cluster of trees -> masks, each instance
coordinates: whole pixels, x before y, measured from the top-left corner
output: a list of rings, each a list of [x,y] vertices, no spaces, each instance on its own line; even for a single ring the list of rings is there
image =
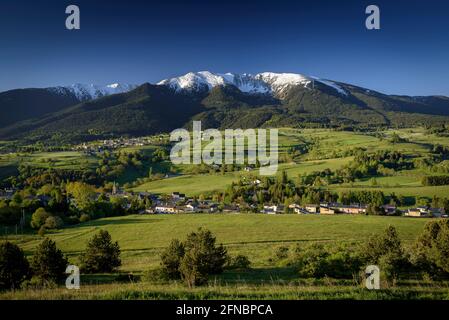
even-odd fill
[[[143,162],[149,159],[141,151],[127,152],[121,151],[117,152],[113,152],[105,151],[100,155],[100,159],[98,162],[98,166],[95,171],[99,179],[105,181],[115,179],[123,175],[127,167],[133,167],[140,171],[143,167]]]
[[[157,273],[160,278],[171,280],[183,279],[189,287],[207,284],[209,275],[222,273],[226,263],[229,258],[226,250],[221,244],[217,246],[215,236],[209,231],[200,228],[196,231],[189,234],[186,240],[182,242],[176,239],[172,240],[170,244],[161,254],[161,267],[157,271],[152,270],[152,274]],[[249,266],[248,260],[244,258],[240,257],[233,260],[233,264],[245,264]]]
[[[345,204],[359,203],[368,204],[379,207],[387,202],[387,198],[382,191],[378,190],[370,191],[366,190],[356,191],[345,191],[337,193],[322,189],[317,186],[308,186],[303,184],[305,177],[299,175],[298,184],[289,179],[286,173],[282,172],[278,177],[264,177],[260,178],[260,183],[254,183],[255,178],[247,178],[236,183],[232,183],[223,194],[217,194],[213,197],[225,203],[238,203],[243,211],[245,208],[249,211],[259,212],[263,207],[263,205],[268,203],[288,205],[294,203],[305,205],[306,204],[318,204],[322,202],[339,202]]]
[[[360,149],[355,155],[354,160],[337,171],[336,174],[345,182],[352,182],[358,179],[383,175],[394,175],[395,171],[412,169],[414,164],[415,163],[399,152],[395,151],[379,151],[372,154],[368,154]]]
[[[422,184],[425,186],[434,186],[449,185],[449,176],[426,176],[422,178]]]
[[[449,252],[446,247],[449,240],[449,220],[440,220],[428,222],[421,234],[410,248],[403,246],[396,229],[392,226],[387,227],[382,234],[373,235],[365,242],[356,246],[352,245],[342,245],[335,247],[330,247],[317,243],[304,247],[297,245],[293,248],[281,247],[276,249],[273,260],[279,264],[292,266],[297,269],[300,276],[307,278],[321,278],[326,276],[334,278],[350,278],[359,277],[363,272],[365,267],[369,265],[377,265],[380,269],[382,278],[388,282],[394,281],[402,276],[406,276],[410,274],[425,275],[434,278],[447,278],[449,274]]]
[[[418,158],[414,159],[414,164],[415,168],[423,169],[429,172],[434,173],[440,173],[442,174],[449,173],[449,147],[445,146],[438,145],[434,145],[431,151],[431,154],[425,157]]]
[[[339,202],[347,205],[357,203],[370,204],[379,207],[386,203],[386,198],[383,192],[379,190],[369,191],[371,190],[362,190],[358,191],[350,190],[348,191],[343,191],[339,193],[338,200]]]
[[[112,188],[112,184],[107,184],[102,188],[97,188],[93,185],[88,184],[81,182],[63,182],[60,184],[45,184],[39,188],[27,187],[16,192],[11,200],[0,200],[0,224],[7,225],[18,225],[25,222],[24,217],[22,213],[25,213],[27,223],[34,229],[40,230],[42,235],[46,229],[55,229],[64,226],[99,218],[137,213],[152,206],[150,197],[143,197],[132,196],[125,198],[118,195],[108,195],[107,192],[111,192]],[[31,215],[31,221],[28,220]]]
[[[445,137],[449,136],[449,127],[443,123],[439,125],[430,125],[426,126],[426,133],[430,134],[434,134],[441,137]]]
[[[36,285],[45,286],[59,283],[65,276],[65,271],[68,264],[68,261],[61,251],[56,246],[55,242],[46,237],[37,248],[32,257],[30,263],[26,258],[23,251],[16,245],[7,241],[0,243],[0,289],[17,289],[21,287],[25,281],[27,285]]]
[[[97,185],[101,185],[103,180],[94,171],[89,168],[83,168],[82,170],[72,169],[57,169],[50,167],[51,168],[34,167],[27,165],[21,165],[18,167],[19,173],[15,176],[13,176],[8,179],[10,185],[15,188],[22,189],[29,187],[37,189],[47,184],[53,184],[57,185],[69,181],[80,181],[86,183]]]
[[[56,243],[48,238],[45,238],[36,249],[29,262],[24,253],[16,244],[6,241],[0,243],[0,290],[15,289],[22,287],[32,286],[34,287],[51,286],[59,284],[68,276],[65,274],[68,264],[68,260],[64,255],[61,250],[56,247]],[[81,265],[80,270],[84,273],[103,273],[115,271],[121,264],[120,255],[120,249],[118,243],[112,241],[110,234],[106,231],[100,230],[87,244],[87,248],[82,254],[80,258]]]

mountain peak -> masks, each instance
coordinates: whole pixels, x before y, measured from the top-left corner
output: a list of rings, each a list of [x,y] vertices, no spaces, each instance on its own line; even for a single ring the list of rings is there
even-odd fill
[[[334,82],[304,75],[295,73],[285,73],[265,72],[254,75],[246,73],[241,74],[229,73],[213,73],[209,71],[202,71],[198,72],[190,72],[184,75],[160,81],[157,85],[164,85],[168,86],[176,91],[186,91],[191,92],[208,91],[217,86],[232,85],[237,87],[243,92],[254,94],[266,94],[281,95],[287,89],[294,86],[301,86],[307,88],[311,88],[314,81],[318,81],[327,86],[331,87],[339,93],[346,95],[346,91],[339,86]]]
[[[81,101],[85,101],[94,99],[109,95],[127,92],[137,87],[137,85],[116,83],[109,84],[104,86],[92,84],[85,84],[78,83],[67,86],[61,86],[48,88],[47,90],[61,94],[70,94],[74,95],[77,99]]]

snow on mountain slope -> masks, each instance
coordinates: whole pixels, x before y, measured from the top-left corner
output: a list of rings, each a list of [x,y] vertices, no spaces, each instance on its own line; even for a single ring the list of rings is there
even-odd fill
[[[273,94],[279,96],[287,89],[293,86],[301,86],[312,89],[314,81],[318,81],[336,90],[338,93],[346,95],[346,91],[333,82],[314,77],[310,77],[299,74],[289,73],[281,73],[265,72],[254,75],[248,74],[238,74],[228,73],[224,74],[216,73],[212,73],[208,71],[204,71],[195,73],[191,72],[182,76],[160,81],[157,85],[165,85],[170,87],[176,91],[183,91],[196,92],[204,90],[209,90],[213,87],[227,85],[234,85],[243,92],[257,94]]]
[[[334,82],[333,82],[329,80],[322,79],[315,77],[310,77],[313,78],[315,80],[320,82],[328,86],[333,88],[339,92],[339,93],[344,95],[348,95],[348,93],[341,87]]]
[[[235,86],[243,92],[254,94],[271,94],[281,98],[284,92],[291,87],[296,86],[312,89],[314,85],[314,81],[317,81],[336,90],[340,94],[347,95],[346,91],[338,85],[332,81],[293,73],[281,73],[265,72],[254,75],[250,74],[218,73],[214,73],[207,71],[191,72],[181,76],[160,81],[157,85],[163,85],[168,86],[178,92],[183,91],[191,92],[208,91],[217,86],[231,85]],[[61,86],[48,88],[47,90],[64,95],[74,95],[79,101],[86,101],[109,95],[127,92],[136,88],[137,85],[115,83],[109,85],[103,86],[91,84],[75,84],[68,86]]]
[[[75,84],[68,86],[60,86],[56,87],[48,88],[49,91],[56,92],[60,94],[73,94],[78,100],[83,101],[94,99],[105,96],[114,94],[127,92],[137,87],[137,85],[115,83],[109,85],[103,86],[91,84]]]

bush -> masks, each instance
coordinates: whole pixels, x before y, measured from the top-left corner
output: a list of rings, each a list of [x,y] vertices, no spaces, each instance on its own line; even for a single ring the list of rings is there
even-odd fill
[[[339,247],[332,251],[327,249],[322,244],[313,244],[303,249],[297,247],[291,262],[298,270],[299,276],[307,278],[320,278],[324,277],[341,278],[351,278],[356,274],[358,274],[361,268],[361,260],[359,256],[351,251],[349,248]]]
[[[412,251],[412,263],[420,270],[427,271],[436,274],[449,274],[449,251],[448,247],[449,239],[449,220],[441,220],[439,221],[431,221],[426,224],[424,230],[416,241]]]
[[[301,277],[312,278],[317,278],[324,277],[328,271],[326,258],[329,256],[329,252],[326,251],[323,245],[319,244],[313,244],[303,250],[297,249],[294,259],[294,263]]]
[[[61,228],[64,224],[63,220],[60,217],[56,216],[50,216],[45,220],[45,224],[43,226],[48,229],[57,229]]]
[[[0,225],[15,225],[19,223],[22,215],[19,207],[12,207],[5,205],[4,206],[0,206]]]
[[[208,275],[213,274],[218,274],[222,272],[225,263],[227,259],[227,253],[225,248],[221,245],[216,246],[216,239],[211,232],[200,228],[197,232],[193,232],[189,234],[184,244],[185,253],[181,261],[179,269],[183,278],[189,287],[200,285],[207,283]]]
[[[0,243],[0,290],[9,289],[16,289],[20,287],[21,283],[29,277],[30,273],[29,264],[27,260],[24,255],[23,251],[16,245],[7,241]]]
[[[279,246],[281,247],[277,247],[274,254],[275,258],[276,261],[280,261],[288,258],[289,254],[289,248],[285,246]]]
[[[422,185],[427,186],[436,186],[449,185],[449,176],[426,176],[422,178]]]
[[[84,272],[88,273],[111,272],[113,271],[121,265],[120,254],[120,248],[117,242],[112,242],[110,234],[106,231],[100,230],[98,234],[94,235],[92,239],[88,242],[86,250],[81,257],[81,268]]]
[[[146,271],[143,275],[143,279],[144,281],[153,282],[165,282],[169,280],[171,280],[167,275],[167,273],[161,268],[155,268],[157,269],[153,269]]]
[[[164,250],[161,255],[161,270],[165,275],[168,279],[181,279],[181,274],[179,269],[181,261],[184,256],[185,252],[184,245],[179,240],[175,239],[170,242],[169,247]]]
[[[242,255],[238,255],[234,257],[231,256],[229,257],[225,267],[228,269],[230,269],[245,270],[250,269],[251,263],[247,256]]]
[[[66,278],[65,271],[68,264],[68,260],[64,256],[61,250],[57,249],[56,243],[48,238],[46,238],[37,248],[33,256],[31,263],[31,267],[34,276],[38,279],[40,283],[57,283],[61,281]]]
[[[44,208],[39,208],[33,213],[31,221],[31,227],[35,229],[38,229],[45,224],[46,220],[50,217],[50,213],[46,212]]]
[[[342,278],[346,279],[351,278],[358,274],[362,267],[362,262],[359,256],[347,248],[340,248],[333,252],[327,257],[326,262],[326,275],[335,278]]]
[[[408,261],[403,249],[402,245],[396,230],[393,226],[389,226],[382,234],[371,236],[367,242],[361,247],[360,254],[363,262],[368,265],[374,264],[379,266],[381,273],[387,280],[391,280],[397,277],[402,269],[404,268]]]

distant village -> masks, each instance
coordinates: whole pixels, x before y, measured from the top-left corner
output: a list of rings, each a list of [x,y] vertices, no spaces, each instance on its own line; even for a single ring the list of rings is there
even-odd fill
[[[131,147],[139,147],[153,144],[157,144],[159,142],[163,142],[164,138],[161,136],[153,136],[149,137],[145,137],[127,138],[122,137],[120,138],[103,140],[93,143],[84,143],[74,146],[72,150],[75,151],[80,151],[85,153],[89,155],[93,155],[106,151],[110,151],[122,148]]]
[[[188,198],[185,194],[178,192],[174,192],[170,195],[158,195],[147,192],[143,192],[133,193],[124,191],[118,188],[114,185],[112,192],[106,194],[107,197],[115,197],[127,199],[137,198],[140,200],[151,199],[151,206],[139,212],[141,214],[171,214],[194,213],[236,213],[243,212],[238,204],[229,204],[225,205],[209,200],[199,200],[195,198]],[[317,214],[326,215],[347,214],[358,215],[367,213],[367,204],[356,204],[346,205],[339,203],[333,203],[323,202],[319,204],[311,204],[305,205],[295,204],[291,204],[287,206],[275,204],[265,204],[259,213],[272,215],[289,213],[298,214]],[[393,205],[383,205],[384,215],[389,216],[425,217],[448,218],[448,213],[442,208],[432,208],[428,206],[423,206],[401,210]],[[17,190],[11,189],[0,189],[0,200],[11,200]],[[45,206],[50,198],[43,195],[31,196]],[[123,201],[124,210],[131,206],[130,201]],[[75,207],[74,199],[68,199]]]

